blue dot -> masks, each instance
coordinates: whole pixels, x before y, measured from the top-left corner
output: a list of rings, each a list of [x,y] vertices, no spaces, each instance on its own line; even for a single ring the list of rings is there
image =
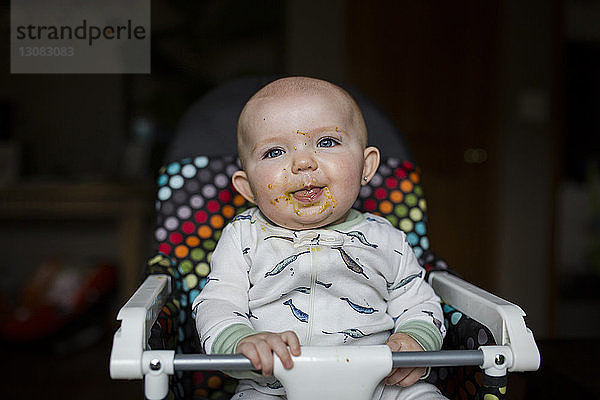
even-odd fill
[[[419,240],[419,239],[418,235],[414,232],[410,232],[409,234],[408,232],[407,238],[411,246],[416,246]]]
[[[420,258],[422,256],[423,252],[423,250],[419,247],[414,247],[413,250],[414,253],[417,258]]]
[[[189,294],[190,302],[193,303],[193,302],[198,295],[200,294],[200,290],[196,289],[192,289]]]
[[[181,172],[184,177],[187,178],[192,178],[196,173],[196,169],[193,165],[189,164],[188,164],[183,167]]]
[[[445,304],[443,304],[443,309],[444,313],[448,313],[455,310],[455,308],[449,305]]]
[[[168,187],[162,187],[158,192],[158,196],[159,200],[164,201],[170,198],[172,193],[171,189]]]
[[[177,174],[180,170],[181,165],[177,162],[173,162],[167,166],[167,172],[172,175]]]
[[[203,168],[207,166],[208,164],[208,158],[205,156],[200,156],[195,158],[194,163],[198,168]]]
[[[458,312],[454,312],[451,316],[451,321],[452,325],[456,325],[460,320],[462,317],[462,313]]]
[[[172,176],[169,182],[169,186],[173,189],[180,189],[184,184],[184,179],[179,175],[174,175],[176,176]]]
[[[164,186],[168,181],[168,176],[166,174],[162,174],[158,179],[158,186]]]
[[[420,221],[415,224],[415,229],[416,233],[420,235],[424,235],[426,232],[426,227],[424,223],[425,222]]]
[[[422,248],[426,250],[429,249],[429,242],[427,237],[422,237],[420,241],[420,244]]]

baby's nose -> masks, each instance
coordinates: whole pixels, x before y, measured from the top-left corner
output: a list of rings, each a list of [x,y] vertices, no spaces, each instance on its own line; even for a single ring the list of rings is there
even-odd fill
[[[298,151],[295,155],[292,170],[296,173],[315,170],[318,168],[318,164],[315,158],[310,151]]]

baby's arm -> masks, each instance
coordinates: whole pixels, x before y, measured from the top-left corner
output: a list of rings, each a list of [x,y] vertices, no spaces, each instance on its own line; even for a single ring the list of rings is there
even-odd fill
[[[293,366],[291,355],[300,356],[300,343],[296,334],[292,330],[279,333],[267,332],[261,332],[245,337],[238,342],[236,352],[244,355],[250,359],[255,369],[262,370],[263,376],[270,376],[273,372],[273,352],[277,355],[281,361],[284,368],[289,369]]]
[[[419,264],[407,241],[402,242],[400,263],[394,283],[390,287],[390,299],[388,303],[388,313],[395,319],[394,333],[385,341],[392,351],[435,351],[441,349],[445,330],[439,297],[435,293],[432,288],[425,280],[425,271]],[[393,370],[386,380],[387,384],[396,384],[402,386],[410,386],[426,374],[428,368],[399,368]]]

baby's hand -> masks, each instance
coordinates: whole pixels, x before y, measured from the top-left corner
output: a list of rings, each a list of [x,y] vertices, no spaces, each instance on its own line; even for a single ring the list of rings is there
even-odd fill
[[[416,382],[426,373],[427,369],[424,367],[408,367],[404,368],[395,368],[386,378],[385,383],[389,385],[397,385],[403,387],[408,387]],[[404,351],[425,351],[418,342],[408,335],[403,333],[394,333],[387,339],[386,343],[393,352]]]
[[[301,354],[299,340],[296,334],[290,330],[282,333],[262,332],[246,337],[237,344],[236,352],[244,355],[249,358],[256,370],[262,370],[263,376],[270,376],[273,372],[273,352],[278,356],[281,361],[284,368],[289,369],[293,366],[291,355],[298,356]]]

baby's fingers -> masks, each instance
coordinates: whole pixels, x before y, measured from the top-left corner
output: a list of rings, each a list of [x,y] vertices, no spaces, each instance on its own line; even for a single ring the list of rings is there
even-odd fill
[[[269,340],[271,347],[272,351],[277,355],[285,369],[289,369],[293,367],[293,363],[290,352],[286,343],[283,337],[279,338],[280,337],[273,337]]]
[[[296,356],[300,356],[301,352],[301,348],[299,340],[296,334],[292,331],[286,331],[281,333],[282,338],[289,348],[290,351],[292,355]]]

